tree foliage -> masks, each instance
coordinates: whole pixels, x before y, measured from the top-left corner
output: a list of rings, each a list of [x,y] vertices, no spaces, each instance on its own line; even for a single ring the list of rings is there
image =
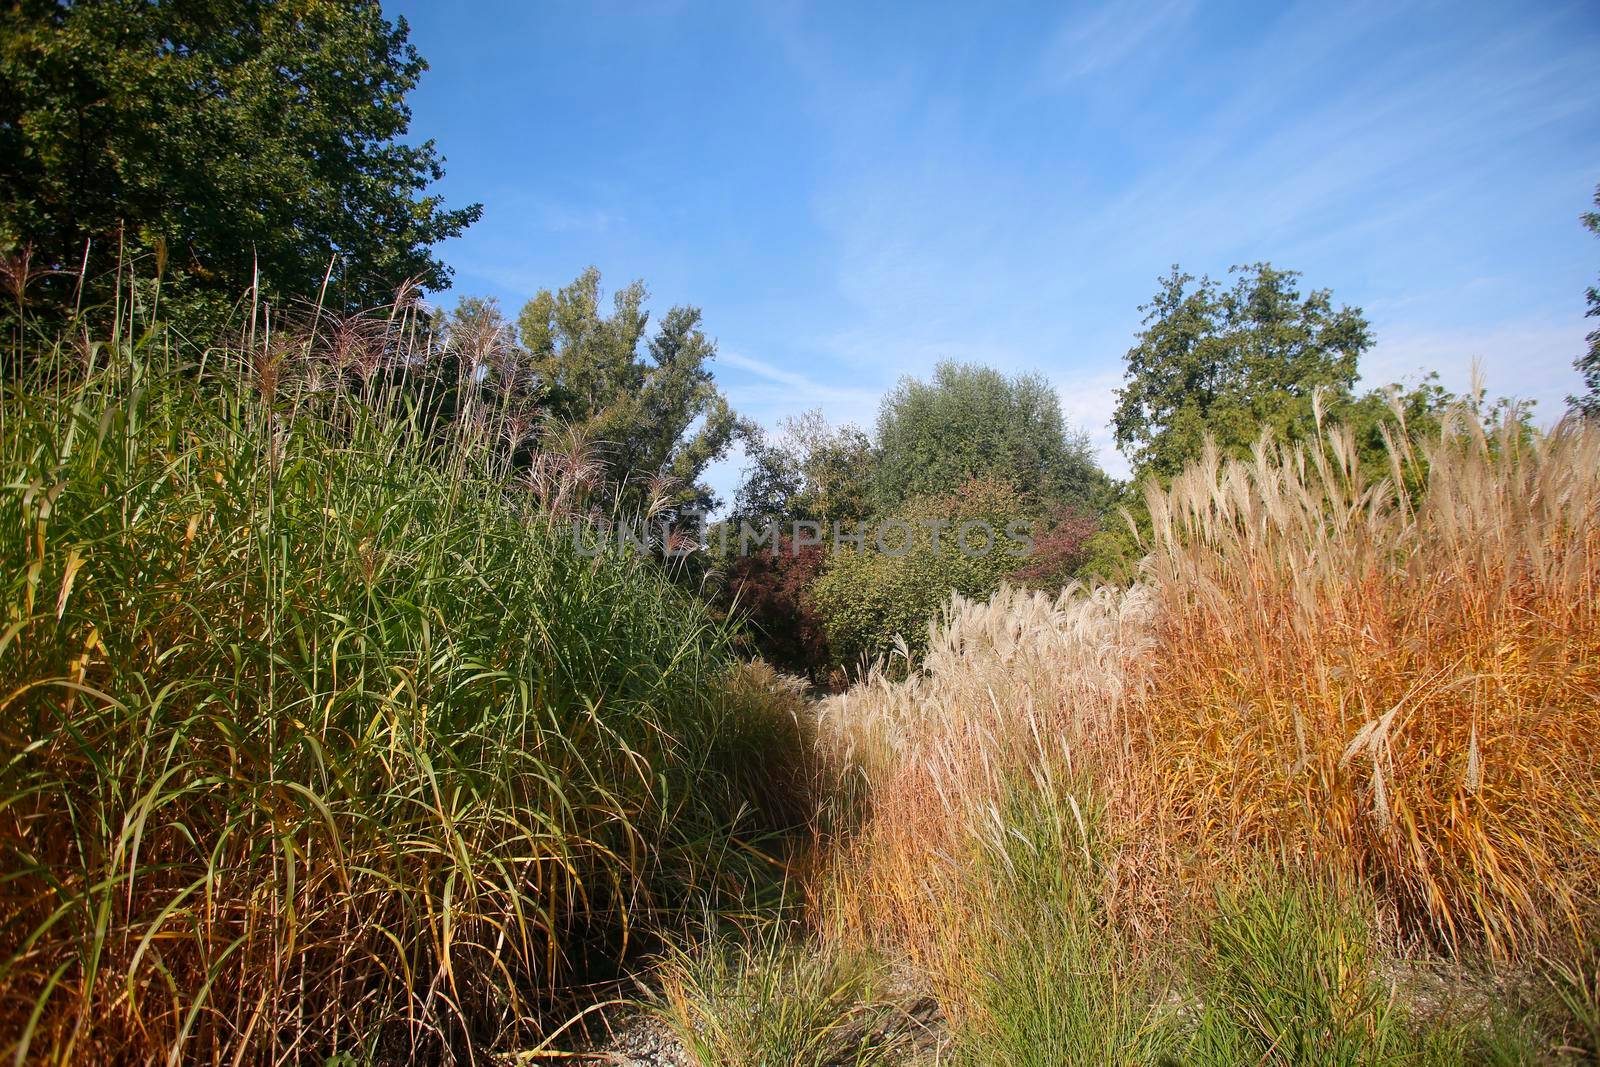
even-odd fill
[[[797,520],[817,522],[829,530],[833,522],[852,523],[865,519],[870,512],[875,460],[867,434],[851,423],[832,427],[819,408],[781,420],[779,434],[772,438],[756,424],[746,423],[741,429],[748,463],[734,502],[732,518],[758,527],[772,521],[784,525]]]
[[[1010,378],[991,368],[948,361],[937,365],[931,383],[907,377],[884,399],[877,424],[879,457],[876,478],[876,501],[881,510],[892,510],[914,497],[951,492],[973,477],[1009,481],[1034,499],[1091,506],[1103,492],[1107,482],[1093,461],[1086,435],[1068,429],[1055,392],[1042,376],[1031,374]]]
[[[611,314],[601,312],[600,272],[591,266],[569,285],[557,291],[542,290],[522,308],[515,327],[528,375],[539,384],[547,418],[578,430],[595,445],[613,484],[623,487],[623,504],[639,506],[664,489],[667,506],[711,508],[716,500],[701,478],[707,466],[726,453],[735,428],[735,415],[714,382],[710,368],[717,346],[701,329],[701,311],[685,306],[671,308],[651,334],[645,304],[649,293],[638,280],[613,294]]]
[[[1600,328],[1587,334],[1588,350],[1575,360],[1575,367],[1583,378],[1586,390],[1584,394],[1568,397],[1573,410],[1588,417],[1600,417]],[[1587,316],[1600,316],[1600,283],[1587,289]],[[1600,237],[1600,210],[1583,214],[1581,218],[1585,228]],[[1600,185],[1596,187],[1595,208],[1600,209]]]
[[[1229,289],[1206,277],[1196,278],[1174,266],[1151,302],[1142,306],[1145,326],[1127,355],[1126,384],[1119,391],[1113,422],[1116,442],[1140,475],[1151,473],[1169,479],[1200,454],[1209,435],[1227,455],[1245,455],[1266,428],[1282,439],[1300,439],[1314,428],[1313,399],[1320,390],[1333,397],[1348,397],[1357,378],[1357,359],[1371,344],[1370,326],[1359,308],[1334,305],[1328,289],[1300,293],[1297,273],[1261,263],[1231,269],[1239,277]]]
[[[928,622],[955,591],[970,597],[986,597],[997,589],[1002,579],[1023,562],[1027,547],[1007,537],[1007,527],[1016,520],[1029,520],[1036,511],[1028,497],[1007,482],[975,478],[948,492],[915,498],[883,519],[875,520],[875,529],[861,548],[846,545],[834,553],[813,587],[814,602],[825,623],[830,648],[835,659],[846,667],[893,650],[896,636],[903,637],[913,658],[926,648]],[[981,552],[986,536],[976,527],[969,531],[965,550],[959,538],[962,523],[983,521],[993,532],[993,541]]]
[[[479,206],[450,210],[425,189],[443,173],[434,144],[405,145],[411,115],[404,99],[427,66],[411,45],[405,20],[387,21],[375,0],[78,0],[18,0],[0,10],[0,242],[33,252],[41,269],[76,273],[91,241],[90,272],[122,254],[153,251],[175,289],[234,300],[259,276],[266,291],[315,298],[333,265],[327,299],[353,307],[380,304],[402,278],[436,289],[448,285],[449,270],[428,252],[434,242],[456,235],[479,217]],[[71,279],[58,275],[43,282],[37,295],[63,302],[71,291]]]

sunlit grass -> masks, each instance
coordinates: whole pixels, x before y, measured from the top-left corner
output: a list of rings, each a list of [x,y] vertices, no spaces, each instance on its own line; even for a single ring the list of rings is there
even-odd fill
[[[1141,740],[1136,766],[1151,782],[1166,833],[1219,865],[1252,848],[1331,865],[1375,885],[1404,928],[1443,943],[1516,956],[1586,938],[1600,892],[1600,426],[1568,422],[1542,437],[1522,441],[1514,424],[1493,435],[1461,411],[1437,440],[1396,444],[1392,480],[1367,483],[1348,437],[1335,429],[1306,451],[1263,448],[1252,462],[1219,464],[1213,455],[1150,499],[1156,533],[1147,576],[1159,600],[1158,645],[1131,735]],[[1425,487],[1416,500],[1395,489],[1403,470],[1424,469]]]
[[[605,977],[641,935],[754,860],[734,839],[802,816],[761,760],[797,763],[793,710],[752,683],[729,687],[728,632],[647,561],[619,554],[584,557],[508,463],[489,404],[440,420],[437,377],[403,382],[432,351],[394,314],[351,352],[319,333],[256,335],[234,352],[189,352],[159,333],[31,352],[12,360],[0,440],[0,1035],[16,1060],[285,1062],[349,1053],[358,1061],[436,1060],[537,1033],[579,978]],[[372,360],[366,378],[335,361]]]
[[[1600,427],[1569,422],[1544,435],[1486,430],[1470,411],[1458,411],[1437,439],[1395,442],[1392,480],[1365,481],[1343,430],[1297,449],[1264,446],[1251,463],[1206,459],[1149,499],[1154,531],[1140,581],[1128,589],[1067,590],[1057,597],[1004,590],[985,605],[955,597],[931,634],[928,657],[904,678],[881,672],[819,706],[820,750],[835,782],[830,861],[812,883],[813,911],[842,918],[849,937],[905,957],[938,995],[956,1033],[987,1034],[970,1047],[1069,1058],[1115,1038],[1124,1062],[1173,1062],[1484,1063],[1579,1054],[1594,1014],[1580,959],[1600,907]],[[1576,979],[1538,983],[1550,1008],[1530,1027],[1509,1025],[1493,1005],[1474,1004],[1463,1021],[1425,1019],[1381,975],[1381,959],[1394,952],[1432,953],[1477,967],[1524,968],[1549,957]],[[1095,839],[1092,864],[1070,847],[1053,850],[1072,903],[1012,884],[1018,847]],[[1151,976],[1166,978],[1188,1013],[1148,1029]],[[1037,818],[1015,821],[1017,796],[1032,796]],[[1090,796],[1104,813],[1094,834],[1084,835]],[[1213,966],[1191,973],[1179,961],[1209,951]],[[1079,980],[1070,989],[1050,977],[1058,963]],[[1304,896],[1325,883],[1344,887],[1335,896]],[[1236,888],[1240,870],[1255,871],[1256,887]]]

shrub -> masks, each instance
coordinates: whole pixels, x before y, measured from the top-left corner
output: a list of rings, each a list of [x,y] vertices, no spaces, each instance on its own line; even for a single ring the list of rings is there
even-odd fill
[[[1098,520],[1072,508],[1057,507],[1032,540],[1032,549],[1025,561],[1007,576],[1012,582],[1048,592],[1058,591],[1070,583],[1090,560],[1095,548],[1094,539],[1100,535]]]
[[[783,669],[803,673],[815,680],[829,665],[829,649],[825,626],[813,602],[812,587],[826,560],[822,546],[804,545],[796,550],[790,538],[782,538],[775,551],[739,556],[730,564],[724,597],[736,614],[748,624],[754,646],[765,660]]]
[[[985,598],[999,587],[1002,577],[1017,565],[1024,547],[1007,538],[1007,525],[1032,514],[1019,493],[1007,483],[972,479],[953,493],[919,498],[887,519],[879,519],[871,529],[882,532],[883,551],[869,539],[863,548],[842,544],[813,586],[813,598],[825,625],[829,644],[836,661],[848,665],[887,654],[901,637],[913,659],[927,647],[929,620],[954,593]],[[964,522],[985,522],[993,532],[987,551],[975,551],[983,546],[982,529],[969,530],[970,553],[963,551],[955,535]],[[944,524],[936,538],[931,522]]]

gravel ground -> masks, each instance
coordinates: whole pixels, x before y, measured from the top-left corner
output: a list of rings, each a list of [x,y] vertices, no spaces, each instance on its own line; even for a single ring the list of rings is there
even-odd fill
[[[647,1015],[636,1015],[619,1022],[609,1041],[599,1044],[586,1062],[624,1067],[694,1067],[676,1039],[664,1024]]]

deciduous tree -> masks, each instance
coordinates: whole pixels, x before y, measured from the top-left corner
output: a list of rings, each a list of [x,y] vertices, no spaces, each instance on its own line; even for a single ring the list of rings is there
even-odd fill
[[[906,377],[883,401],[878,421],[876,503],[881,510],[892,510],[913,497],[950,492],[975,477],[1010,482],[1036,501],[1093,507],[1108,483],[1093,461],[1086,435],[1070,430],[1062,416],[1058,396],[1043,377],[1032,373],[1010,378],[991,368],[948,361],[939,364],[930,383]]]
[[[516,323],[528,373],[538,381],[549,418],[579,430],[597,446],[611,481],[622,489],[624,510],[638,510],[665,486],[665,506],[711,508],[717,501],[701,478],[708,465],[725,454],[735,429],[735,417],[709,370],[717,348],[701,329],[701,311],[692,307],[671,308],[651,335],[644,283],[636,281],[613,294],[611,314],[601,313],[600,272],[591,266],[571,284],[557,291],[543,290],[525,305]]]
[[[427,187],[442,176],[442,160],[432,143],[405,144],[411,114],[404,101],[427,65],[409,42],[405,20],[388,21],[375,0],[76,0],[20,0],[0,10],[0,244],[33,251],[41,268],[77,273],[89,241],[91,273],[130,253],[155,252],[170,291],[235,300],[259,277],[265,292],[316,298],[329,277],[327,301],[350,306],[381,304],[405,278],[435,289],[448,285],[449,270],[429,252],[434,242],[456,235],[480,216],[478,205],[449,210]],[[34,298],[64,302],[72,292],[72,279],[57,274],[40,286]]]
[[[1589,417],[1600,417],[1600,328],[1587,335],[1588,350],[1575,360],[1575,366],[1584,380],[1586,392],[1569,398],[1569,402],[1575,411]],[[1587,289],[1588,316],[1600,316],[1600,283]],[[1586,213],[1581,218],[1586,228],[1600,237],[1600,210]],[[1600,186],[1596,186],[1595,207],[1600,209]]]
[[[1126,377],[1113,418],[1116,443],[1138,473],[1170,478],[1201,453],[1208,435],[1229,455],[1245,455],[1267,428],[1283,440],[1303,436],[1315,427],[1313,400],[1320,389],[1328,399],[1348,398],[1358,376],[1357,358],[1372,344],[1369,324],[1359,308],[1335,307],[1329,290],[1299,291],[1299,273],[1261,263],[1232,269],[1238,280],[1227,290],[1207,276],[1198,279],[1174,266],[1151,302],[1142,306],[1145,326],[1127,355]]]

